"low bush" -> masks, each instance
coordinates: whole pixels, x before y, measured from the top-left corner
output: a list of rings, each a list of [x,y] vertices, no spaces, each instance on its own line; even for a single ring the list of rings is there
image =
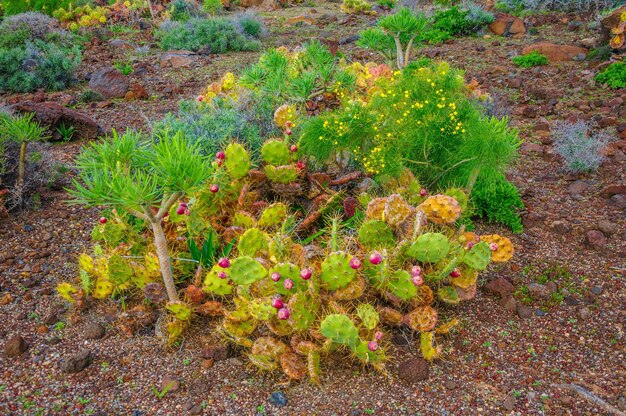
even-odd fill
[[[432,28],[439,31],[448,33],[452,36],[462,36],[474,34],[478,30],[494,21],[494,16],[480,7],[472,4],[465,8],[454,6],[444,10],[436,11],[432,17]]]
[[[0,0],[0,10],[4,12],[4,15],[9,16],[32,11],[41,12],[50,15],[56,10],[62,8],[67,9],[71,7],[78,7],[94,3],[90,0]]]
[[[568,169],[572,172],[578,173],[585,172],[596,171],[599,167],[604,159],[602,154],[602,150],[613,138],[607,131],[592,132],[591,127],[587,122],[581,121],[572,123],[568,122],[556,122],[552,129],[552,135],[554,139],[554,146],[556,151],[564,160]]]
[[[278,105],[274,96],[267,94],[250,92],[234,100],[228,97],[221,97],[205,104],[194,101],[182,101],[179,110],[176,114],[170,114],[163,120],[155,126],[155,131],[181,131],[190,142],[198,145],[204,155],[213,155],[232,140],[245,144],[252,152],[253,156],[257,158],[260,152],[260,146],[266,138],[280,133],[273,121],[273,112]]]
[[[512,58],[512,62],[518,67],[527,68],[538,66],[547,65],[549,62],[547,57],[537,51],[533,51],[525,55],[519,55]]]
[[[213,54],[224,53],[230,51],[252,51],[260,49],[260,43],[256,37],[249,34],[244,30],[252,28],[253,24],[250,20],[239,30],[231,20],[216,17],[214,18],[191,18],[185,22],[169,21],[161,25],[157,35],[160,39],[160,45],[164,50],[175,49],[182,49],[194,51],[202,51]]]
[[[613,63],[607,67],[596,75],[595,78],[596,82],[601,84],[605,84],[611,88],[615,89],[622,88],[626,88],[626,60],[622,61]]]
[[[577,12],[600,11],[604,9],[611,8],[619,5],[621,0],[498,0],[496,3],[496,9],[502,11],[518,14],[524,14],[548,11],[569,12]]]
[[[79,48],[73,45],[73,36],[59,29],[56,21],[35,13],[29,13],[25,15],[13,16],[3,21],[0,25],[0,91],[17,92],[25,92],[32,91],[42,88],[48,90],[57,90],[64,89],[74,81],[74,72],[80,63],[81,55]]]

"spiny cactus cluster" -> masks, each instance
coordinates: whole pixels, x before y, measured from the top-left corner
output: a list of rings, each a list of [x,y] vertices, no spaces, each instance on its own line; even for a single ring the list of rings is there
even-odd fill
[[[389,330],[402,325],[420,334],[419,346],[425,359],[434,359],[442,355],[442,348],[436,345],[436,336],[450,331],[457,320],[442,321],[437,307],[472,299],[478,275],[491,261],[502,262],[511,258],[514,249],[508,239],[499,235],[479,236],[456,226],[468,197],[460,190],[451,190],[448,195],[429,195],[409,172],[384,183],[384,197],[364,193],[351,198],[357,205],[347,228],[345,216],[331,213],[315,235],[299,233],[298,224],[303,221],[294,202],[271,200],[277,193],[266,190],[267,181],[260,180],[244,147],[234,142],[216,154],[215,171],[204,188],[187,200],[173,205],[164,223],[164,229],[173,247],[174,267],[180,281],[194,273],[185,258],[199,250],[185,249],[204,239],[203,251],[212,253],[199,256],[200,268],[191,284],[182,290],[182,300],[166,302],[159,279],[158,263],[150,245],[119,242],[119,233],[100,239],[113,242],[97,249],[94,257],[83,255],[80,259],[81,287],[68,283],[59,286],[59,293],[68,300],[105,297],[135,288],[140,288],[150,303],[163,308],[167,316],[162,325],[171,343],[181,336],[196,314],[222,319],[217,331],[227,340],[243,348],[250,362],[262,370],[281,370],[289,379],[320,381],[320,364],[329,354],[340,353],[384,373],[390,339]],[[291,169],[298,157],[288,144],[289,133],[284,140],[270,140],[262,148],[266,177],[273,184],[268,167]],[[333,206],[348,206],[345,192],[337,192],[325,200]],[[97,225],[101,233],[125,226],[120,218],[112,223]]]

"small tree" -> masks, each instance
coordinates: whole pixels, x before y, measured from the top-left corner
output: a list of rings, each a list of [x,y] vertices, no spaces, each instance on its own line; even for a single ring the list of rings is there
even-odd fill
[[[209,170],[206,158],[200,154],[199,148],[185,140],[181,133],[171,135],[168,131],[153,140],[145,140],[140,133],[127,130],[122,136],[113,130],[112,136],[83,150],[77,161],[77,166],[80,172],[79,180],[74,181],[74,189],[69,191],[74,198],[72,202],[92,206],[104,205],[124,210],[150,224],[154,235],[154,240],[163,280],[170,301],[178,301],[178,296],[173,277],[166,238],[162,226],[162,222],[172,206],[183,196],[190,193],[208,178]]]
[[[362,32],[357,45],[378,51],[385,59],[389,59],[394,55],[393,47],[395,44],[395,52],[396,62],[398,69],[403,69],[409,62],[412,49],[415,38],[425,29],[428,23],[428,19],[422,14],[414,14],[409,8],[402,8],[396,13],[385,17],[379,20],[377,24],[377,28],[368,29]]]
[[[18,144],[19,148],[18,171],[18,175],[15,188],[18,193],[22,192],[24,188],[25,178],[25,173],[27,150],[28,143],[45,140],[49,137],[44,134],[46,129],[33,120],[34,114],[30,113],[21,116],[13,117],[3,117],[0,121],[0,135],[5,139],[11,140]]]

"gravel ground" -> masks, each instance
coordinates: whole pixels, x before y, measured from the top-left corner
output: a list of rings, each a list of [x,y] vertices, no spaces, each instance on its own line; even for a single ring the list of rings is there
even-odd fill
[[[616,141],[607,152],[607,160],[598,173],[575,178],[565,173],[546,133],[553,121],[575,116],[619,126],[626,122],[626,106],[609,106],[617,97],[626,101],[626,91],[606,91],[593,84],[594,62],[571,62],[523,71],[514,67],[509,58],[527,44],[559,38],[559,43],[575,44],[592,35],[583,28],[575,32],[568,31],[567,16],[546,16],[533,19],[539,34],[518,40],[465,38],[423,52],[467,69],[468,78],[477,78],[485,88],[502,94],[513,123],[526,140],[522,159],[509,176],[523,192],[525,233],[512,236],[517,251],[513,261],[484,275],[482,284],[503,277],[514,284],[518,307],[513,311],[482,286],[473,302],[464,302],[452,312],[463,321],[460,330],[445,341],[445,358],[431,365],[428,379],[410,384],[397,378],[397,365],[420,354],[414,342],[394,338],[389,378],[337,358],[325,363],[321,386],[288,382],[279,376],[259,373],[239,354],[217,362],[204,358],[203,349],[216,341],[211,320],[198,321],[178,350],[164,350],[150,325],[130,335],[117,318],[122,306],[112,301],[101,302],[78,314],[66,309],[52,291],[55,284],[74,275],[76,254],[88,249],[91,229],[99,211],[66,206],[64,192],[43,192],[43,209],[19,212],[0,223],[0,345],[14,334],[21,334],[29,348],[17,357],[0,356],[0,415],[65,415],[69,414],[136,415],[196,414],[217,415],[414,415],[418,414],[439,415],[600,415],[626,411],[626,354],[624,328],[626,321],[626,218],[623,205],[607,196],[607,187],[626,184],[625,160],[626,140]],[[165,112],[176,108],[177,99],[193,96],[226,69],[256,60],[257,54],[238,54],[198,59],[193,69],[163,70],[158,67],[158,55],[152,53],[144,58],[148,72],[136,78],[159,99],[137,102],[116,101],[104,108],[87,106],[82,109],[108,128],[149,127],[145,120],[158,120]],[[284,19],[311,12],[311,8],[297,7],[266,15],[272,31],[267,45],[293,44],[310,37],[342,37],[354,34],[372,19],[363,17],[313,26],[287,26]],[[83,72],[109,64],[116,52],[107,44],[90,47]],[[83,371],[67,374],[60,365],[82,350],[90,351],[90,363]],[[81,143],[54,147],[59,159],[70,159]],[[338,4],[323,4],[314,15],[323,23],[325,14],[337,14]],[[543,298],[530,291],[537,283],[552,287],[552,295]],[[354,58],[365,59],[369,56],[350,44],[340,49]],[[499,227],[479,223],[480,232],[511,234]],[[163,378],[181,381],[161,397]],[[105,330],[103,338],[93,340],[94,322]],[[605,239],[590,241],[588,232],[600,230]],[[173,93],[163,92],[173,85],[181,87]],[[29,97],[3,97],[7,102]],[[66,92],[77,95],[79,88]]]

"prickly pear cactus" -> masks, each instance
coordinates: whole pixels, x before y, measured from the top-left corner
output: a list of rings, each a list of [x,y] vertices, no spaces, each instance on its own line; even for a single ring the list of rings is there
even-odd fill
[[[359,229],[358,234],[359,241],[367,248],[391,247],[396,244],[396,240],[390,227],[385,222],[377,220],[368,220],[363,223]]]
[[[239,242],[237,248],[241,255],[254,257],[261,251],[267,251],[269,248],[269,243],[270,239],[268,235],[259,229],[251,228],[246,231],[239,239]]]
[[[426,233],[419,236],[415,242],[408,248],[407,255],[421,262],[430,263],[436,263],[438,262],[447,256],[450,250],[450,244],[448,238],[444,235],[440,233]]]
[[[244,256],[233,260],[228,270],[228,275],[233,281],[239,285],[249,285],[266,277],[269,272],[260,263],[251,257]]]
[[[357,345],[359,341],[359,337],[358,330],[352,321],[347,316],[339,314],[333,314],[327,316],[321,323],[320,328],[322,335],[330,340],[334,343],[352,347]]]
[[[329,290],[335,290],[346,287],[356,276],[357,272],[351,267],[350,262],[352,256],[347,253],[342,251],[338,251],[330,254],[322,263],[321,268],[321,273],[320,277],[325,286]]]
[[[371,330],[375,329],[379,325],[380,319],[378,313],[372,305],[368,304],[360,304],[356,309],[357,316],[358,316],[362,324],[366,329]]]
[[[366,218],[382,221],[384,221],[385,212],[385,208],[387,200],[387,198],[374,198],[367,203],[366,214]]]
[[[168,302],[166,306],[167,310],[172,313],[175,318],[181,321],[185,321],[190,319],[192,311],[190,306],[182,302]]]
[[[265,173],[268,179],[272,182],[280,184],[289,184],[298,180],[298,171],[297,167],[290,165],[282,165],[278,166],[270,165],[265,165]]]
[[[413,282],[411,276],[407,271],[403,270],[398,270],[393,272],[389,279],[387,283],[389,289],[394,295],[403,300],[409,300],[416,296],[417,292],[417,288]]]
[[[288,213],[287,206],[282,203],[275,203],[265,208],[258,221],[258,227],[272,227],[277,226],[283,223]]]
[[[319,306],[318,302],[312,295],[304,293],[298,293],[290,297],[287,308],[290,312],[290,316],[289,320],[293,328],[297,332],[306,331],[312,327],[316,320]]]
[[[230,295],[233,291],[233,287],[229,283],[228,275],[229,271],[220,267],[219,265],[214,265],[210,271],[206,275],[203,284],[203,290],[207,293],[222,296]]]
[[[291,154],[290,150],[287,145],[284,141],[274,140],[269,140],[264,143],[262,147],[261,152],[262,158],[264,162],[270,165],[286,165],[290,163],[291,159]]]
[[[482,241],[473,246],[468,252],[466,252],[463,258],[463,262],[468,266],[473,269],[478,270],[484,270],[487,266],[491,258],[491,251],[488,244]]]
[[[403,317],[402,322],[415,331],[424,332],[430,331],[435,328],[438,318],[437,310],[431,307],[426,305],[417,308]]]
[[[438,224],[451,224],[458,220],[461,214],[461,208],[456,199],[446,195],[436,195],[428,198],[421,204],[417,207],[427,216],[428,220]]]
[[[452,286],[443,286],[438,289],[437,294],[438,298],[442,301],[449,304],[456,304],[460,302],[459,296],[457,290]]]
[[[279,279],[273,283],[275,292],[284,295],[288,295],[298,293],[306,290],[308,286],[307,282],[300,277],[300,268],[292,263],[279,263],[270,269],[269,274],[269,280],[272,276]],[[285,282],[290,281],[293,286],[289,289]]]
[[[491,235],[486,235],[480,236],[480,240],[490,245],[491,253],[491,260],[494,262],[505,262],[509,260],[513,257],[514,248],[511,242],[508,238],[495,234]]]
[[[235,179],[241,179],[247,175],[251,165],[248,153],[243,146],[237,143],[232,143],[227,146],[224,152],[226,156],[224,161],[224,165],[229,174]]]
[[[413,213],[414,209],[404,199],[400,194],[391,194],[386,200],[383,216],[385,222],[392,226],[397,226],[406,220]]]

